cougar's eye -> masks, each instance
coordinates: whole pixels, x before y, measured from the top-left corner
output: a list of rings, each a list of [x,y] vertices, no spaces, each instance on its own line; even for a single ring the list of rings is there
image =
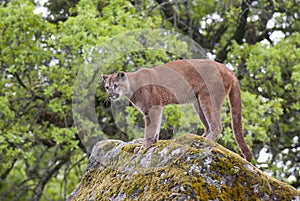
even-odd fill
[[[120,86],[116,84],[114,84],[114,89],[115,89]]]
[[[105,89],[108,90],[110,88],[107,86],[105,86]]]

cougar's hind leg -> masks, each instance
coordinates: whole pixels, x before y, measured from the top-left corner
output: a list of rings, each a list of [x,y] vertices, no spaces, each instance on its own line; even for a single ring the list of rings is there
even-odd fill
[[[212,140],[215,141],[220,134],[222,130],[221,121],[221,106],[219,106],[212,102],[211,98],[207,98],[204,100],[200,100],[200,105],[206,120],[210,131],[206,136],[207,138]]]
[[[160,128],[161,124],[162,112],[162,107],[160,106],[154,106],[148,110],[144,113],[145,117],[145,124],[144,143],[142,149],[147,147],[150,146],[158,141]]]
[[[206,137],[209,133],[210,132],[209,125],[202,110],[200,106],[200,103],[197,101],[193,103],[193,107],[197,114],[204,127],[205,131],[203,135],[201,136]]]

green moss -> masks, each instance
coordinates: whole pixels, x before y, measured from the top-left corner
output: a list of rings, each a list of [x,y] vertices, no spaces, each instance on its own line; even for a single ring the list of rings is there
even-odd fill
[[[125,144],[122,148],[122,150],[129,153],[133,153],[138,149],[140,148],[140,145],[134,144]]]
[[[99,165],[88,171],[81,181],[80,188],[73,200],[83,201],[86,200],[141,200],[145,201],[160,200],[249,200],[265,200],[269,199],[286,200],[291,200],[300,195],[299,191],[290,186],[268,176],[254,167],[238,155],[230,151],[215,143],[208,141],[201,137],[193,135],[185,135],[172,140],[160,141],[153,146],[138,154],[135,152],[142,144],[127,143],[122,144],[112,141],[99,143],[92,156],[96,157],[105,150],[108,154],[100,157]],[[115,149],[119,145],[123,146],[119,150]]]

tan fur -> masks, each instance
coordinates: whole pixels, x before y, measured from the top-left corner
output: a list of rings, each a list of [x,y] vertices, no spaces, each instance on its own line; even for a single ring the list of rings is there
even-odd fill
[[[232,125],[235,138],[238,145],[242,153],[247,160],[251,162],[252,154],[245,141],[242,129],[242,111],[240,89],[238,80],[230,70],[222,64],[206,59],[192,59],[190,60],[177,60],[152,68],[143,68],[135,72],[126,73],[122,72],[115,74],[102,76],[106,84],[106,88],[111,99],[118,99],[121,95],[125,95],[135,106],[139,110],[144,114],[146,123],[143,148],[150,146],[158,140],[163,106],[170,104],[182,104],[191,103],[193,106],[205,128],[204,136],[214,141],[222,131],[221,122],[221,108],[227,94],[229,97],[231,108]]]

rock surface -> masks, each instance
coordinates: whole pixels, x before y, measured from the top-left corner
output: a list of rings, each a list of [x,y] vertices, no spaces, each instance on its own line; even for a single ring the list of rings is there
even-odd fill
[[[153,146],[139,153],[136,152],[141,146],[141,140],[137,140],[127,143],[121,141],[115,140],[100,141],[95,145],[87,166],[84,177],[69,197],[67,201],[81,201],[108,200],[112,201],[129,200],[154,201],[165,200],[174,200],[178,201],[199,200],[203,201],[210,200],[263,200],[267,201],[272,200],[290,200],[299,201],[300,197],[300,192],[291,186],[268,176],[238,155],[215,143],[198,136],[189,134],[172,140],[160,141]]]

